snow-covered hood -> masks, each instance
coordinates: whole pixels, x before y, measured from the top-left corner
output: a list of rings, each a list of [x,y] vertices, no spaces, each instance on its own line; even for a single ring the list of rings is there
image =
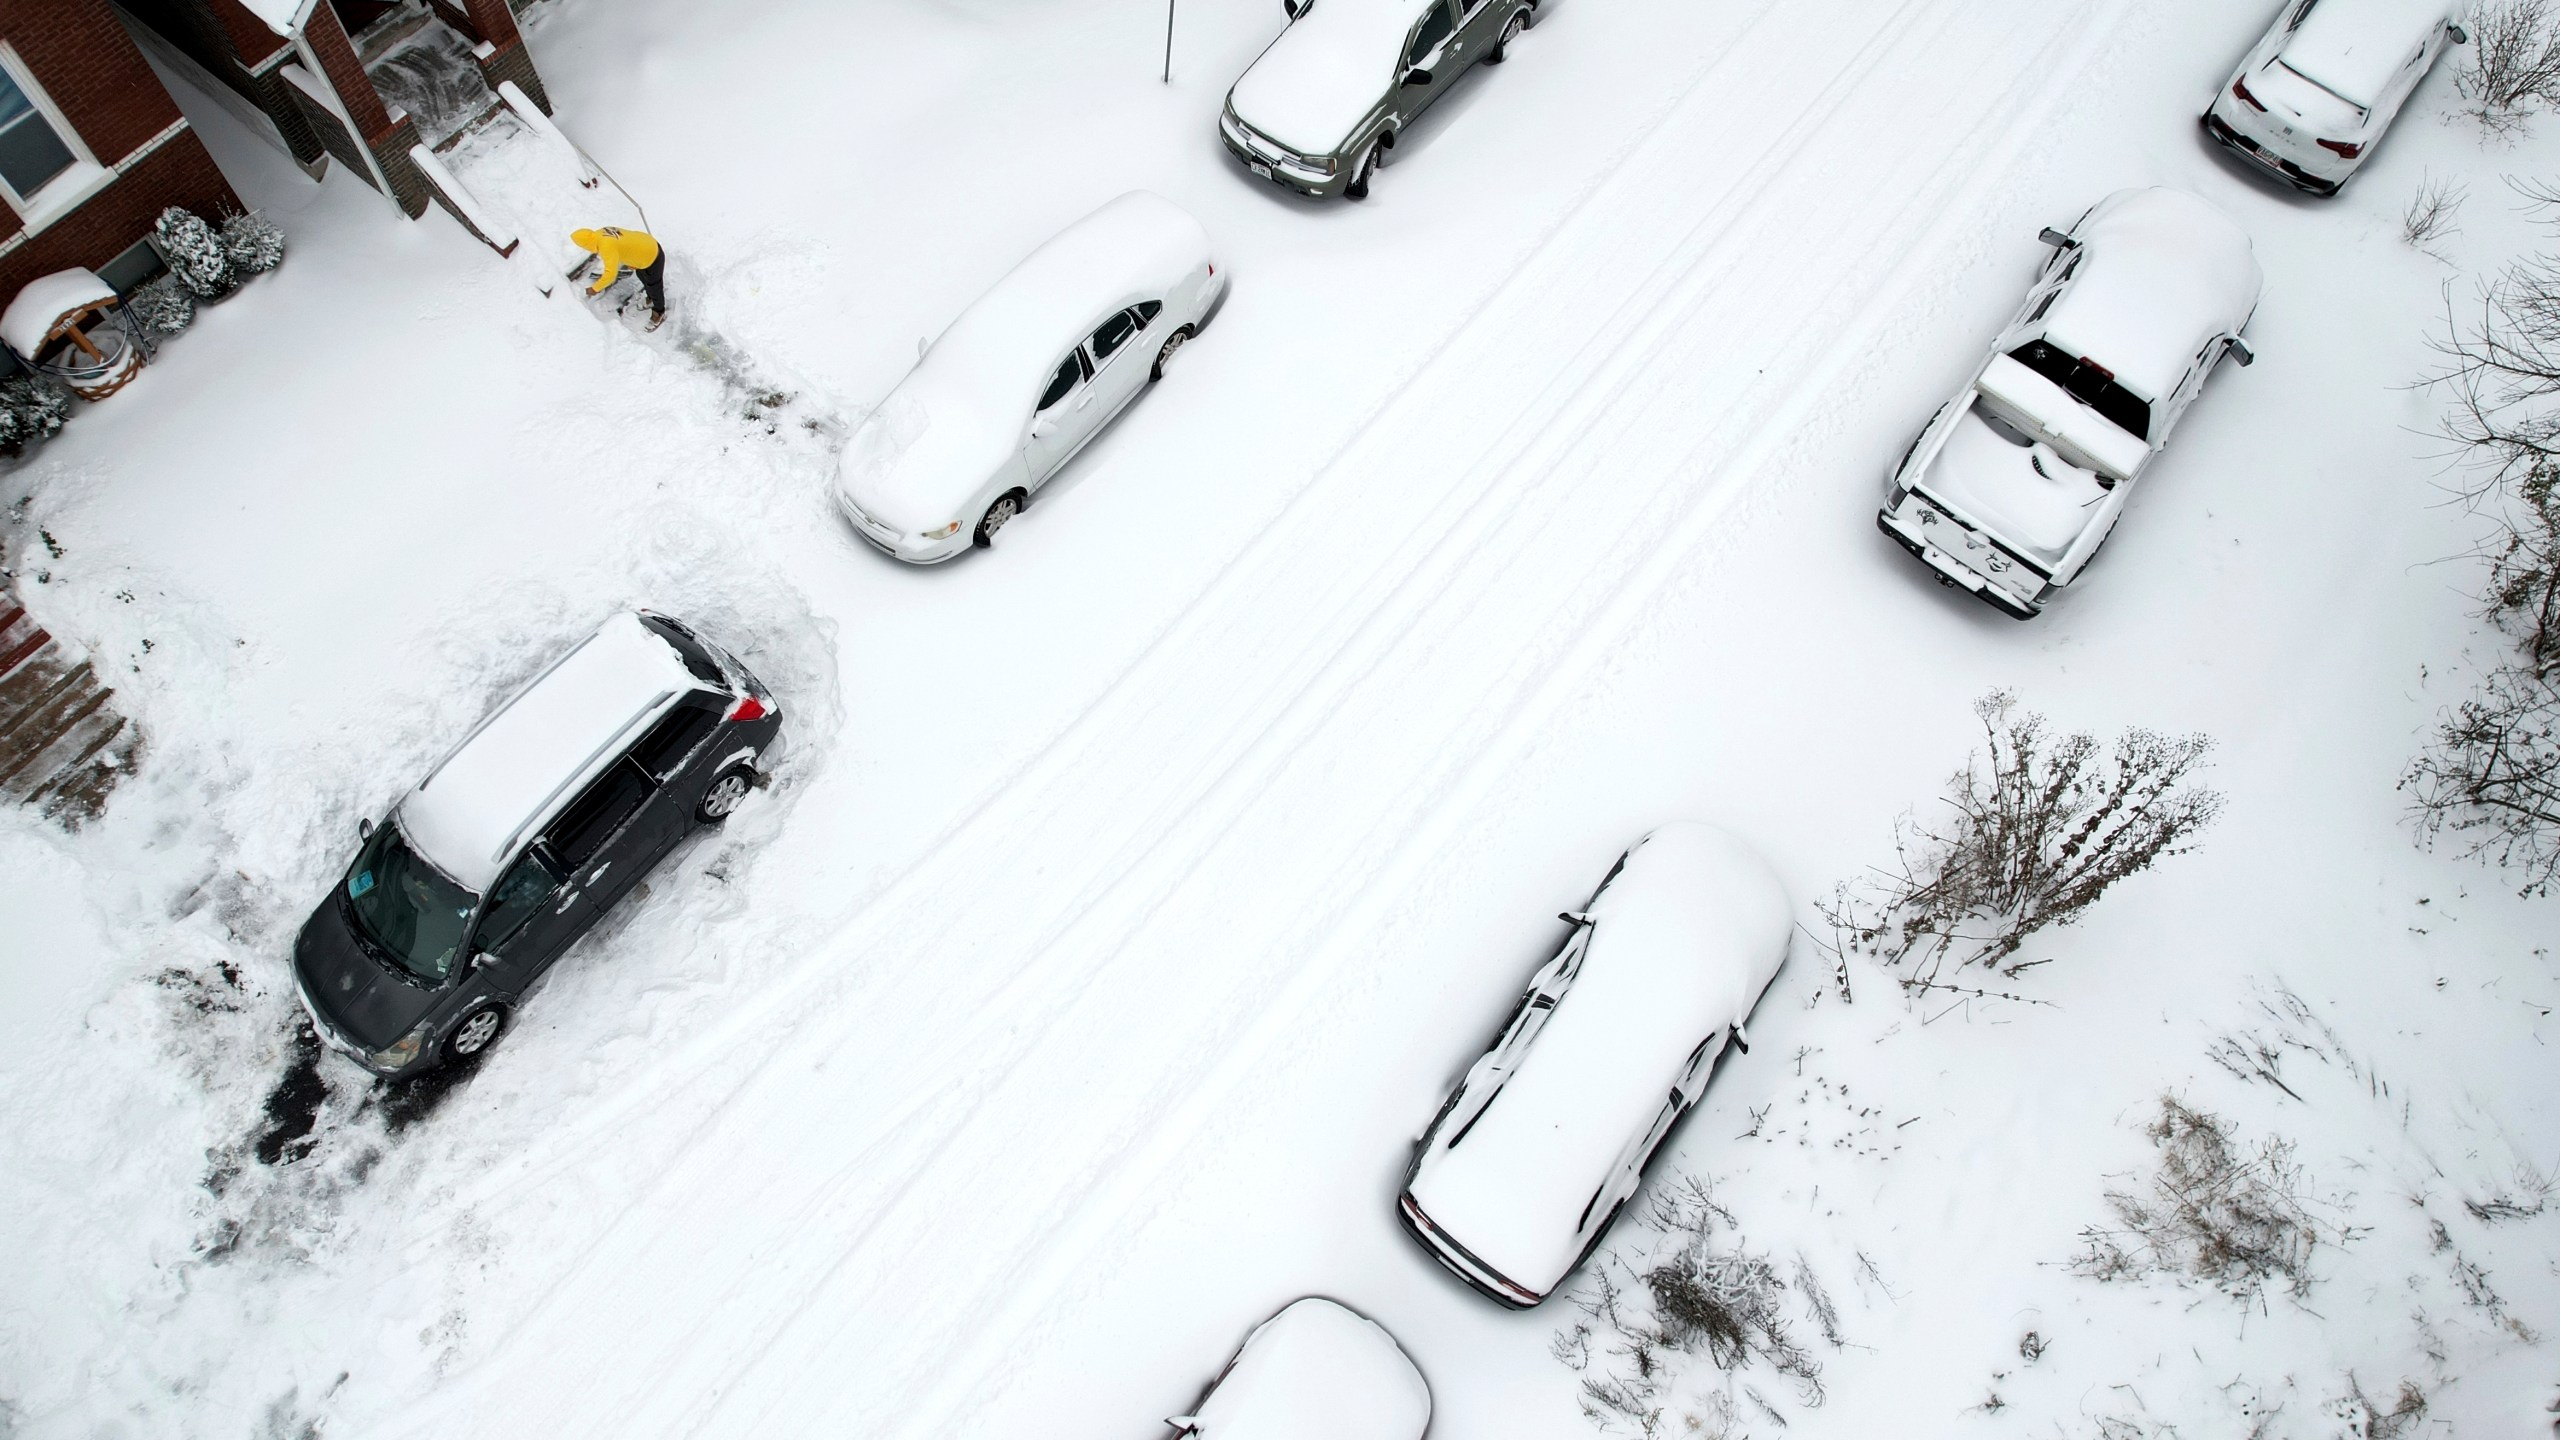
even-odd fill
[[[959,513],[999,471],[1016,461],[1041,391],[1061,360],[1113,311],[1147,300],[1164,300],[1183,279],[1208,262],[1208,236],[1190,215],[1160,196],[1138,190],[1114,199],[1043,244],[959,316],[851,438],[837,472],[840,496],[876,519],[915,534],[971,517]]]
[[[1196,1418],[1204,1440],[1422,1440],[1431,1409],[1428,1387],[1411,1360],[1380,1325],[1334,1301],[1311,1296],[1294,1303],[1257,1328]]]
[[[1232,87],[1228,101],[1236,116],[1252,129],[1300,153],[1321,156],[1337,152],[1358,125],[1400,81],[1401,47],[1430,0],[1317,0],[1312,9],[1290,24]]]
[[[2102,202],[2075,232],[2085,247],[2084,270],[2048,314],[2044,334],[2059,348],[2107,367],[2122,385],[2155,404],[2170,396],[2208,340],[2239,331],[2257,304],[2263,280],[2248,234],[2224,212],[2190,192],[2164,188],[2121,191]]]

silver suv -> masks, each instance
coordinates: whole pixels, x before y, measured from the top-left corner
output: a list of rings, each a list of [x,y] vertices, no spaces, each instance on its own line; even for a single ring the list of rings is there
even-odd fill
[[[1375,173],[1400,129],[1450,89],[1475,62],[1501,63],[1512,41],[1536,21],[1535,0],[1283,0],[1291,22],[1229,91],[1220,126],[1225,145],[1257,175],[1311,196],[1365,198]]]

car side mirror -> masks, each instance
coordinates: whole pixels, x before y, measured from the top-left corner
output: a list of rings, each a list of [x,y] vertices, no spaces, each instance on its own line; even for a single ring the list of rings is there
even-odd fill
[[[1289,20],[1293,21],[1301,17],[1312,8],[1313,0],[1282,0],[1284,11]]]
[[[2255,356],[2253,348],[2244,340],[2238,337],[2233,337],[2229,344],[2229,352],[2238,363],[2244,368],[2254,364]]]
[[[2465,27],[2459,24],[2448,25],[2449,36],[2454,44],[2466,44],[2470,43],[2470,37]]]
[[[916,348],[916,352],[919,360],[923,359],[927,354],[930,346],[929,338],[919,337]]]
[[[498,962],[500,957],[488,951],[475,949],[470,958],[469,968],[476,971]]]
[[[2058,250],[2067,250],[2076,247],[2079,243],[2076,239],[2047,225],[2040,231],[2039,238],[2041,242]]]
[[[359,833],[360,841],[369,841],[373,832],[373,825],[369,818],[359,818]]]
[[[1181,1434],[1187,1436],[1194,1433],[1198,1422],[1196,1416],[1168,1417],[1165,1423]]]
[[[1731,1040],[1732,1047],[1744,1055],[1749,1055],[1750,1047],[1744,1029],[1741,1025],[1737,1024],[1734,1028]]]
[[[1578,926],[1591,924],[1591,918],[1587,912],[1559,912],[1558,918],[1566,923]]]
[[[1422,86],[1432,83],[1433,77],[1432,72],[1427,68],[1418,66],[1408,70],[1401,81],[1404,86]]]

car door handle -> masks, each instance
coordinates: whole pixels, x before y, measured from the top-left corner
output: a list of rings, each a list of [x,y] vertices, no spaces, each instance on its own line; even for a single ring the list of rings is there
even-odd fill
[[[599,880],[617,862],[609,861],[597,867],[590,874],[588,883],[592,884]]]

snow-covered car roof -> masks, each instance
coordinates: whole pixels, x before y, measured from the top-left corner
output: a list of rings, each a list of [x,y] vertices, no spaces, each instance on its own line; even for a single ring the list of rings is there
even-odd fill
[[[2239,331],[2257,303],[2263,280],[2248,234],[2222,211],[2191,193],[2164,188],[2119,191],[2102,202],[2074,232],[2084,247],[2080,273],[2046,316],[2044,336],[2059,348],[2113,371],[2116,381],[2150,402],[2166,399],[2210,339]]]
[[[117,292],[93,272],[81,267],[51,273],[28,282],[0,315],[0,342],[22,358],[33,359],[52,337],[54,325],[66,315],[92,305],[118,301]]]
[[[1266,136],[1303,153],[1329,154],[1347,139],[1352,129],[1400,79],[1401,49],[1414,24],[1436,0],[1315,0],[1314,7],[1292,22],[1231,88],[1229,102],[1238,118]]]
[[[1410,1191],[1438,1227],[1511,1281],[1542,1293],[1553,1288],[1578,1256],[1580,1215],[1628,1145],[1662,1111],[1671,1085],[1702,1038],[1743,1022],[1784,961],[1793,921],[1785,887],[1763,858],[1731,833],[1682,821],[1662,827],[1640,841],[1589,913],[1592,929],[1580,972],[1530,1046],[1529,1053],[1457,1147],[1433,1149]]]
[[[401,802],[396,819],[412,846],[442,873],[469,889],[485,894],[528,829],[573,793],[575,786],[619,756],[619,748],[679,696],[699,687],[672,646],[645,627],[636,613],[617,614],[490,716]]]
[[[2345,100],[2369,109],[2382,95],[2392,78],[2434,31],[2452,17],[2454,7],[2445,0],[2321,0],[2279,52],[2284,64]]]
[[[960,517],[955,512],[1016,452],[1043,388],[1062,359],[1112,312],[1145,300],[1163,300],[1180,280],[1209,261],[1207,233],[1186,211],[1151,192],[1132,191],[1103,205],[1033,251],[958,317],[850,439],[839,469],[839,483],[857,506],[892,523],[922,530]]]
[[[1194,1419],[1204,1440],[1422,1440],[1432,1410],[1428,1387],[1415,1365],[1383,1327],[1337,1302],[1311,1296],[1293,1303],[1255,1329]]]

